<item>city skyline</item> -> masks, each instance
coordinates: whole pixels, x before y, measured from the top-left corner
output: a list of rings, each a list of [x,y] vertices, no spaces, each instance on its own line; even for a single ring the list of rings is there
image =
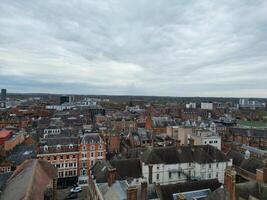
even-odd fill
[[[169,1],[157,0],[152,2],[136,1],[67,1],[14,1],[2,0],[0,7],[0,82],[1,88],[7,88],[8,92],[74,94],[160,96],[215,97],[267,97],[267,40],[266,36],[267,2],[262,0],[252,1],[228,1],[214,2],[210,0],[202,1]]]

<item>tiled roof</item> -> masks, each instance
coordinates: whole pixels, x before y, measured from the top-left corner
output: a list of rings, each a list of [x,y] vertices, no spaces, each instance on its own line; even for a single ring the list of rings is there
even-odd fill
[[[2,199],[44,199],[44,191],[46,188],[57,175],[57,169],[52,165],[46,161],[42,160],[32,159],[25,161],[17,168],[9,179],[4,190],[3,189]]]

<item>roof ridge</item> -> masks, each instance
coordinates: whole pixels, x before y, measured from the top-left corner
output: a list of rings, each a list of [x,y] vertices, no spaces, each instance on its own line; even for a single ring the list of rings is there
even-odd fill
[[[38,160],[35,160],[31,159],[34,163],[32,168],[34,169],[34,170],[30,178],[29,185],[28,185],[26,193],[24,198],[27,199],[29,199],[27,198],[31,195],[30,194],[34,180],[35,175],[36,173],[36,169],[35,171],[37,164]]]

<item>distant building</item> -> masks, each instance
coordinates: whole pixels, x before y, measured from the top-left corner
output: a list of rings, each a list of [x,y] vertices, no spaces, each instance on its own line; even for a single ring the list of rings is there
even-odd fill
[[[246,99],[241,99],[240,98],[239,103],[238,105],[240,109],[247,109],[254,110],[262,108],[265,108],[266,104],[266,103],[258,101]]]
[[[66,103],[70,103],[74,101],[74,96],[61,96],[60,99],[60,104]]]
[[[191,102],[187,104],[186,103],[186,107],[187,109],[191,108],[195,109],[196,107],[196,103],[192,102]]]
[[[202,130],[196,130],[191,134],[190,135],[190,139],[193,145],[210,145],[215,147],[221,150],[221,137],[219,135],[212,131],[208,130],[204,130],[200,129]]]
[[[206,110],[213,110],[213,103],[211,102],[201,102],[201,109]]]
[[[6,101],[6,97],[7,91],[6,89],[1,89],[1,96],[0,100],[2,101]]]
[[[187,145],[188,143],[188,138],[193,131],[193,128],[192,127],[180,126],[171,126],[167,127],[167,135],[179,142],[180,145]]]

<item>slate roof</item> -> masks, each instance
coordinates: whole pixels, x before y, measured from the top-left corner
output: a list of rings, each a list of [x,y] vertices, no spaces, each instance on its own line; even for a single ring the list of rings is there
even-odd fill
[[[231,150],[227,153],[227,157],[233,159],[233,164],[237,166],[240,166],[242,162],[244,159],[244,155],[236,151],[232,150]]]
[[[245,160],[244,155],[236,151],[232,150],[231,150],[227,153],[227,157],[233,159],[233,165],[234,165],[252,173],[256,174],[256,169],[260,169],[263,168],[264,164],[262,160],[259,160],[255,158],[249,157],[251,158],[246,159]]]
[[[103,142],[103,141],[99,134],[97,133],[88,133],[90,134],[85,134],[82,139],[81,143],[89,144],[90,143],[99,143]]]
[[[162,163],[166,164],[185,163],[195,162],[200,163],[226,162],[228,161],[227,157],[220,151],[216,148],[212,146],[208,145],[201,145],[199,146],[189,146],[181,147],[177,150],[175,146],[167,147],[153,147],[155,148],[150,147],[145,151],[141,157],[142,161],[146,163],[147,164],[155,164]]]
[[[260,169],[264,167],[264,165],[262,161],[254,158],[250,158],[248,159],[244,159],[240,166],[240,168],[241,168],[252,173],[256,174],[256,169]]]
[[[186,192],[191,191],[199,190],[204,189],[209,189],[212,191],[214,191],[220,187],[221,185],[217,179],[209,179],[211,180],[192,181],[181,183],[172,184],[166,185],[159,185],[157,190],[159,194],[157,195],[159,196],[161,200],[173,200],[173,194],[178,193]]]
[[[248,182],[236,184],[236,194],[239,199],[240,197],[246,200],[250,199],[251,196],[258,198],[260,200],[266,200],[267,198],[267,184],[266,184],[262,182],[255,182],[252,181]]]
[[[120,180],[125,180],[129,178],[137,178],[142,177],[142,169],[141,164],[139,159],[123,159],[124,160],[103,161],[105,160],[97,161],[96,163],[91,169],[95,179],[97,183],[103,183],[107,182],[108,173],[108,169],[116,168],[117,175],[117,179]]]
[[[140,159],[124,159],[122,160],[116,160],[110,161],[111,166],[115,168],[116,168],[118,175],[120,180],[123,180],[129,178],[138,178],[142,177],[142,168],[141,164]]]

